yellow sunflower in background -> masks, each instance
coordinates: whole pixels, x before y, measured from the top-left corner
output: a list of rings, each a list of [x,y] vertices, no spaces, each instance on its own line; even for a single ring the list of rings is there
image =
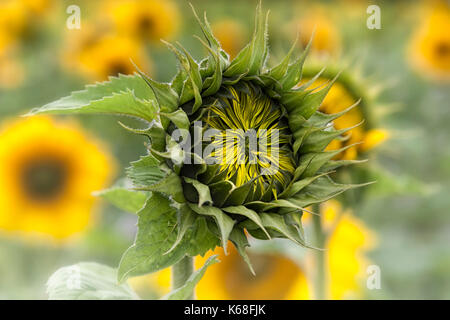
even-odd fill
[[[231,59],[235,57],[244,46],[246,42],[246,31],[244,27],[237,21],[230,19],[225,19],[212,25],[212,29],[214,34],[219,41],[223,49],[229,54]]]
[[[336,150],[357,143],[355,146],[350,147],[338,155],[339,158],[349,160],[358,159],[358,152],[365,152],[375,147],[384,141],[389,137],[388,131],[384,129],[369,129],[363,124],[350,130],[346,134],[346,139],[334,140],[328,145],[327,150]],[[340,112],[355,104],[359,99],[355,98],[343,84],[339,82],[335,82],[324,100],[319,110],[327,114],[332,114]],[[362,122],[366,118],[363,113],[359,105],[333,121],[334,127],[339,130],[355,126]],[[330,80],[326,78],[319,78],[311,84],[310,89],[320,88]],[[306,83],[312,79],[304,78],[301,83]]]
[[[11,231],[33,233],[50,236],[55,239],[63,239],[83,230],[92,222],[94,199],[91,193],[104,187],[111,176],[114,166],[113,159],[89,137],[76,125],[72,123],[59,123],[48,117],[32,117],[5,124],[0,132],[0,229]]]
[[[21,37],[26,28],[28,17],[25,8],[21,2],[16,0],[7,0],[5,1],[0,1],[0,52],[16,41],[20,37]]]
[[[62,55],[62,62],[64,67],[68,70],[78,72],[93,80],[105,80],[110,76],[115,76],[119,74],[130,74],[134,73],[135,69],[133,62],[142,70],[151,71],[151,63],[146,57],[142,47],[137,40],[127,37],[114,35],[103,25],[94,26],[86,23],[81,30],[71,30],[67,38],[67,42]]]
[[[309,288],[305,274],[301,266],[285,255],[273,253],[249,253],[256,276],[251,273],[247,265],[242,259],[236,249],[230,243],[227,256],[221,248],[216,248],[214,252],[209,252],[203,257],[198,256],[195,260],[196,269],[201,267],[210,255],[218,254],[221,262],[208,268],[202,279],[196,287],[196,298],[202,300],[223,300],[246,299],[254,300],[261,299],[284,300],[300,300],[309,298]],[[154,292],[161,296],[170,292],[171,274],[171,269],[167,268],[157,273],[146,276],[133,278],[129,280],[130,285],[137,291],[144,291],[146,287],[153,288]]]
[[[419,72],[432,79],[439,81],[450,81],[450,5],[443,1],[433,1],[434,6],[428,8],[428,12],[418,28],[415,32],[412,38],[408,49],[408,53],[411,63]]]
[[[22,2],[27,9],[34,14],[42,15],[43,14],[47,13],[50,8],[54,5],[54,0],[17,0],[21,2]]]
[[[321,217],[323,226],[329,237],[325,247],[326,269],[328,272],[326,276],[326,297],[329,299],[358,299],[362,298],[365,283],[366,271],[370,263],[364,254],[374,248],[376,243],[376,236],[361,220],[353,216],[350,211],[343,211],[339,202],[335,200],[331,200],[322,204]],[[308,270],[314,270],[314,260],[312,256],[315,253],[309,250],[306,259],[309,266]],[[304,222],[306,226],[310,223],[310,214],[305,213]]]
[[[8,89],[15,88],[19,86],[23,83],[24,79],[24,69],[22,64],[19,59],[15,58],[15,50],[6,50],[2,52],[0,50],[0,88],[4,88]]]
[[[106,6],[115,27],[118,33],[124,35],[134,37],[141,40],[148,40],[159,43],[160,39],[169,39],[173,37],[177,31],[179,26],[179,14],[177,6],[173,1],[167,0],[126,0],[122,1],[106,0]]]
[[[339,54],[341,47],[341,43],[339,31],[332,20],[327,11],[321,8],[315,8],[314,10],[308,11],[308,15],[303,16],[299,19],[296,20],[289,26],[292,31],[299,32],[299,39],[302,46],[306,47],[314,32],[314,38],[310,48],[313,55],[320,56],[335,56]]]

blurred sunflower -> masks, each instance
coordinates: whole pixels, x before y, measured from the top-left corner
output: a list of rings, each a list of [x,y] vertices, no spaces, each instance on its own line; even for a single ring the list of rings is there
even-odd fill
[[[22,63],[18,59],[14,57],[15,53],[13,50],[7,50],[9,51],[0,52],[0,88],[5,88],[9,89],[18,87],[23,83],[24,79],[24,69]]]
[[[356,126],[363,121],[370,118],[363,106],[366,101],[361,101],[358,106],[353,108],[340,117],[333,121],[333,125],[337,130],[357,126],[348,131],[344,139],[335,139],[329,144],[326,150],[337,150],[343,147],[349,146],[347,149],[340,153],[337,157],[341,159],[350,160],[358,159],[358,153],[367,151],[372,149],[384,141],[389,137],[388,131],[384,129],[372,129],[367,122],[361,125]],[[338,79],[333,85],[318,110],[327,114],[332,114],[341,112],[358,102],[359,98],[356,98],[357,94],[352,93],[351,89]],[[310,89],[320,88],[330,81],[330,77],[320,77],[311,83]],[[311,78],[306,77],[302,80],[301,84],[307,83]]]
[[[255,300],[260,299],[291,300],[309,299],[309,292],[307,281],[302,268],[295,262],[282,254],[270,253],[249,253],[256,276],[251,273],[247,265],[242,259],[236,249],[230,247],[226,256],[222,247],[208,253],[203,257],[198,256],[195,260],[196,267],[201,267],[211,255],[217,254],[221,262],[209,268],[196,288],[196,299],[224,300],[245,299]],[[140,290],[144,287],[152,287],[160,296],[170,292],[171,270],[168,268],[154,274],[130,279],[130,283],[134,289]]]
[[[180,19],[178,9],[174,2],[167,0],[131,0],[121,1],[107,0],[106,5],[111,16],[113,22],[119,34],[134,37],[141,40],[148,40],[159,43],[159,39],[169,39],[173,37],[177,31]]]
[[[362,221],[352,215],[350,211],[344,211],[338,201],[334,200],[330,200],[322,204],[321,213],[322,224],[326,232],[329,236],[325,246],[326,250],[326,255],[327,271],[326,280],[328,284],[326,290],[326,296],[330,299],[355,299],[362,298],[363,290],[363,282],[366,270],[369,264],[369,260],[365,256],[366,252],[374,248],[376,241],[376,236]],[[306,259],[311,264],[314,252],[310,250]],[[304,221],[306,225],[310,224],[310,215],[306,212]]]
[[[245,45],[246,37],[246,31],[242,25],[238,21],[230,19],[226,19],[213,24],[212,27],[213,32],[219,41],[222,47],[230,56],[230,58],[234,58]]]
[[[295,20],[290,26],[291,30],[298,31],[299,33],[299,40],[303,47],[306,47],[314,32],[314,37],[311,46],[311,52],[317,56],[336,56],[340,51],[341,43],[339,31],[331,18],[323,8],[315,8],[314,10],[308,11],[308,15],[302,17],[298,20]]]
[[[104,188],[112,173],[114,165],[112,158],[97,145],[92,142],[75,124],[64,123],[57,123],[49,117],[33,117],[5,124],[0,134],[0,228],[9,231],[18,231],[34,233],[51,236],[55,239],[63,239],[83,230],[92,222],[92,211],[95,199],[91,196],[92,191]]]
[[[27,22],[27,14],[25,9],[23,5],[20,1],[10,0],[0,1],[0,52],[4,49],[15,42],[24,32],[26,28]]]
[[[408,53],[411,63],[419,72],[432,79],[439,81],[450,81],[450,5],[443,1],[433,1],[434,6],[428,9],[429,13],[425,17],[418,28],[415,32],[408,48]]]
[[[50,8],[54,5],[54,0],[19,0],[26,8],[27,9],[34,14],[42,15],[43,14],[47,13]]]
[[[135,69],[133,62],[141,68],[150,71],[151,65],[149,61],[145,56],[142,48],[138,41],[127,37],[113,35],[103,30],[96,30],[91,26],[87,25],[73,38],[69,39],[63,55],[63,65],[69,70],[75,70],[94,80],[105,80],[110,76],[115,76],[119,74],[130,74],[134,73]]]

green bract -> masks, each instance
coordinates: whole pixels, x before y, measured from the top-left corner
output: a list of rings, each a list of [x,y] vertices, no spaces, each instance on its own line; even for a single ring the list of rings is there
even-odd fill
[[[206,41],[200,40],[210,55],[198,63],[179,45],[166,44],[179,60],[179,70],[170,83],[160,83],[143,74],[113,77],[107,82],[91,85],[64,98],[34,110],[29,114],[48,113],[100,113],[132,116],[145,121],[149,126],[143,129],[125,128],[150,139],[149,152],[131,164],[126,173],[134,185],[130,190],[119,185],[101,193],[121,207],[127,209],[139,208],[138,233],[134,244],[125,252],[119,267],[119,279],[149,273],[171,266],[186,256],[202,255],[219,245],[226,249],[229,239],[251,267],[245,248],[249,245],[245,231],[257,239],[284,238],[289,239],[302,246],[306,246],[301,221],[302,212],[310,205],[320,203],[358,185],[344,185],[333,182],[328,175],[331,171],[348,162],[331,160],[339,151],[323,151],[332,140],[340,137],[346,130],[335,131],[330,123],[342,114],[327,115],[317,111],[334,80],[318,91],[307,90],[308,84],[298,86],[308,48],[298,57],[294,57],[295,44],[284,59],[276,66],[268,69],[267,19],[258,5],[254,34],[249,44],[231,61],[214,36],[205,16],[203,21],[197,18]],[[232,171],[223,170],[220,164],[209,164],[194,152],[195,143],[186,152],[171,134],[177,129],[185,129],[185,136],[195,135],[194,122],[206,120],[214,105],[217,116],[236,100],[234,93],[246,101],[246,105],[237,105],[235,109],[243,108],[248,119],[252,118],[252,99],[258,98],[262,105],[261,110],[267,108],[278,117],[270,120],[270,124],[282,128],[283,142],[281,147],[286,165],[286,171],[277,178],[260,179],[260,168],[256,166],[254,173],[247,181],[238,180]],[[209,144],[201,140],[200,149],[204,150]],[[193,163],[187,163],[186,159],[198,159]],[[131,197],[132,190],[140,194]]]

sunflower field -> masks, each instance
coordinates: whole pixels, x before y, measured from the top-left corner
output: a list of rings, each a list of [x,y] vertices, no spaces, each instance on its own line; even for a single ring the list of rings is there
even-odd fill
[[[191,0],[0,0],[0,300],[44,299],[295,300],[318,299],[450,299],[450,89],[450,2],[444,0],[414,1]]]

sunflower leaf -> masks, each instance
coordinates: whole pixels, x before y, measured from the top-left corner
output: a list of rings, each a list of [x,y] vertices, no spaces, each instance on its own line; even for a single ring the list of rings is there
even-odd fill
[[[149,122],[155,118],[158,108],[154,99],[145,100],[137,96],[136,93],[140,88],[134,88],[135,81],[131,81],[129,87],[125,87],[118,91],[111,91],[117,87],[110,88],[107,84],[113,82],[106,82],[91,86],[87,86],[86,90],[73,92],[70,96],[65,97],[30,111],[27,115],[44,114],[105,114],[129,116],[145,120]],[[153,98],[150,92],[147,97]]]
[[[265,229],[259,216],[256,212],[241,205],[239,206],[232,206],[224,208],[222,210],[229,213],[241,215],[246,217],[256,223],[267,235],[270,240],[270,236]]]
[[[126,169],[127,176],[128,176],[135,186],[140,187],[150,186],[162,180],[167,174],[159,168],[159,160],[154,157],[151,153],[145,156],[141,156],[139,160],[129,163],[132,165]]]
[[[267,25],[268,17],[268,13],[264,19],[261,3],[259,3],[257,7],[255,23],[255,30],[251,42],[241,50],[225,71],[223,76],[232,77],[246,72],[250,75],[254,75],[258,74],[264,65],[268,54],[267,34],[268,24]]]
[[[143,192],[132,190],[128,187],[121,181],[120,181],[110,188],[93,193],[95,196],[99,196],[106,200],[118,208],[127,212],[133,213],[137,213],[144,205],[148,196],[147,192]]]
[[[154,191],[143,208],[138,213],[138,230],[135,242],[123,255],[119,265],[118,276],[119,282],[124,282],[128,277],[141,275],[154,272],[168,267],[174,264],[183,258],[186,254],[188,245],[184,240],[172,250],[168,252],[176,241],[177,237],[176,227],[177,223],[177,214],[176,209],[172,207],[169,199]]]
[[[120,284],[117,283],[117,270],[107,266],[91,262],[83,262],[70,266],[68,266],[58,269],[49,279],[47,283],[47,293],[50,300],[134,300],[139,298],[135,292],[126,283]]]
[[[227,215],[220,209],[216,207],[210,206],[205,206],[199,207],[199,205],[188,203],[192,210],[199,214],[212,217],[215,221],[219,229],[222,243],[225,253],[227,253],[227,241],[235,223],[236,222]]]
[[[195,179],[184,177],[185,182],[190,184],[194,187],[198,194],[198,204],[201,208],[205,203],[210,204],[212,204],[212,200],[209,188],[208,186],[202,183]]]
[[[247,238],[243,229],[234,228],[230,235],[230,239],[233,244],[236,248],[241,256],[244,260],[248,266],[250,270],[253,275],[256,275],[254,269],[246,252],[246,247],[250,246],[248,242]]]

